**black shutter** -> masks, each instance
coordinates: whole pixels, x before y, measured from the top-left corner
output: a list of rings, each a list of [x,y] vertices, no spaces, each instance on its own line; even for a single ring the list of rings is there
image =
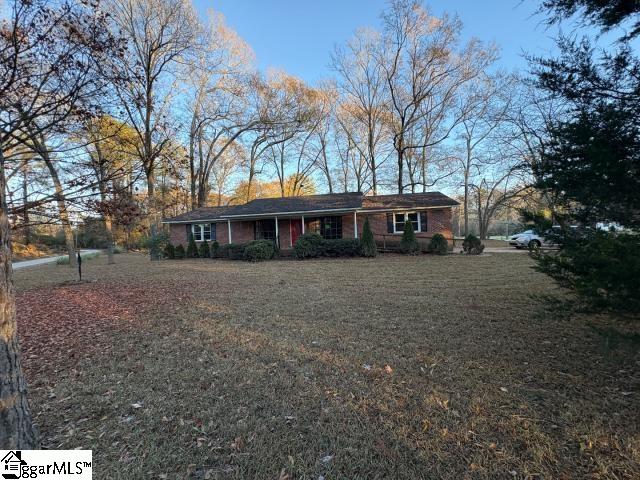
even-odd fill
[[[187,243],[189,242],[192,234],[192,226],[191,224],[187,224],[185,225],[186,229],[186,239]]]
[[[421,212],[420,212],[421,232],[427,232],[428,227],[427,218],[427,212],[425,211]]]
[[[217,239],[217,224],[215,223],[211,223],[210,227],[211,235],[211,241],[216,241]]]
[[[387,213],[387,227],[388,233],[393,233],[394,231],[394,222],[393,213]]]

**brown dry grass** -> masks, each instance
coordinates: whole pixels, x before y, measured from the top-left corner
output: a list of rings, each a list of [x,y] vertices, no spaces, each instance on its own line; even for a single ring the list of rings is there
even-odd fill
[[[26,358],[34,413],[48,448],[93,448],[96,478],[324,479],[523,478],[638,478],[640,474],[640,356],[632,335],[638,328],[621,320],[585,315],[570,320],[553,315],[529,294],[562,294],[543,276],[534,272],[526,255],[497,254],[478,257],[386,256],[369,260],[276,261],[258,264],[213,260],[150,263],[144,256],[121,255],[116,266],[106,266],[103,258],[85,264],[85,275],[95,281],[89,284],[58,286],[74,276],[67,267],[51,266],[16,273],[21,302],[40,302],[61,287],[74,302],[67,313],[58,306],[57,321],[83,313],[96,330],[94,343],[86,339],[86,330],[75,343],[72,329],[52,347],[74,352],[68,360],[59,355],[56,366],[37,354]],[[37,320],[21,318],[23,328],[38,329]],[[95,302],[104,302],[107,312],[102,315]]]

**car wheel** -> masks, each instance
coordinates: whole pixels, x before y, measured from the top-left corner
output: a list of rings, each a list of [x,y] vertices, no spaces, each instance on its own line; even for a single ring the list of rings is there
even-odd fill
[[[531,240],[528,245],[529,250],[532,251],[536,251],[540,249],[541,245],[540,241],[536,240]]]

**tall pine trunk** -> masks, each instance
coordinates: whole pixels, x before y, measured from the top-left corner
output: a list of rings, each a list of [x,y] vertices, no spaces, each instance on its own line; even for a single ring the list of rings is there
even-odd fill
[[[32,420],[28,403],[26,381],[22,370],[17,331],[15,297],[12,274],[10,229],[6,198],[6,185],[4,169],[4,160],[0,149],[0,449],[37,449],[37,436]]]

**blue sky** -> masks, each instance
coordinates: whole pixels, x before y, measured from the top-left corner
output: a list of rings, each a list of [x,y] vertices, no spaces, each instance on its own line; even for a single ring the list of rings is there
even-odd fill
[[[254,50],[258,66],[263,70],[272,67],[280,68],[313,84],[331,75],[328,65],[334,45],[343,43],[360,26],[380,27],[380,12],[387,6],[384,0],[196,0],[195,5],[203,15],[209,7],[225,15],[228,25],[238,32]],[[477,37],[482,40],[496,42],[501,48],[500,66],[509,71],[526,68],[526,62],[521,56],[523,51],[536,54],[547,54],[553,50],[554,29],[546,30],[542,23],[543,17],[532,14],[538,4],[537,0],[436,0],[426,3],[437,16],[443,12],[458,13],[464,25],[463,38]]]

